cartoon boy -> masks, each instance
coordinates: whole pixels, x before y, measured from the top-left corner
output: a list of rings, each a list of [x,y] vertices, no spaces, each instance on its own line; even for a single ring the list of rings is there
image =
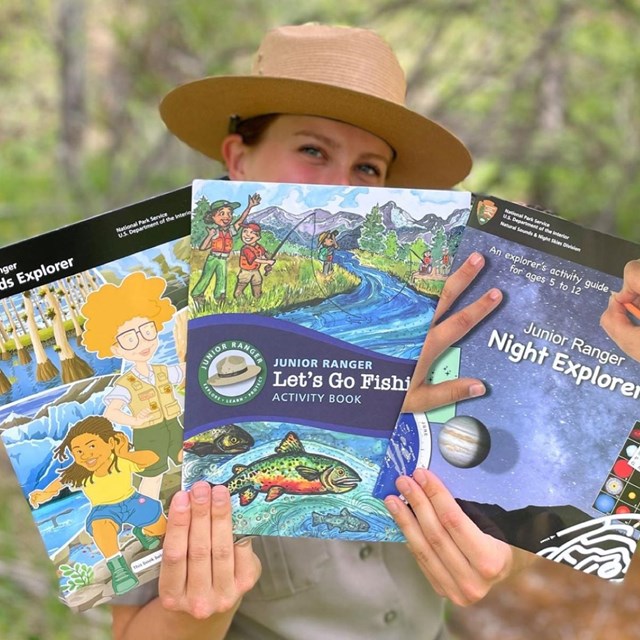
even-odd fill
[[[237,220],[233,221],[234,211],[240,206],[240,202],[231,202],[227,200],[218,200],[212,203],[208,211],[204,214],[203,221],[210,229],[198,248],[203,251],[210,250],[205,261],[200,278],[191,291],[191,296],[195,303],[201,305],[205,300],[205,292],[214,276],[216,277],[213,294],[214,300],[221,304],[225,301],[226,293],[227,263],[233,247],[233,239],[252,208],[261,202],[260,194],[249,195],[247,206]]]
[[[67,448],[74,461],[71,465],[57,471],[59,477],[55,479],[44,489],[31,491],[29,501],[34,509],[56,497],[65,486],[75,490],[82,490],[91,504],[91,509],[85,521],[85,528],[104,557],[112,578],[112,586],[115,594],[122,594],[134,588],[139,582],[120,551],[118,536],[124,524],[133,525],[133,533],[145,549],[151,550],[160,546],[160,538],[166,532],[166,519],[160,502],[141,495],[133,488],[132,475],[157,462],[158,456],[154,452],[141,450],[131,451],[129,440],[124,433],[115,431],[110,421],[102,416],[88,416],[71,427],[66,436],[54,452],[54,457],[62,462],[68,459]]]
[[[263,279],[260,269],[261,264],[273,265],[276,261],[268,258],[266,250],[259,242],[261,235],[261,226],[256,223],[249,223],[242,226],[241,237],[243,245],[240,251],[240,268],[234,293],[234,298],[239,298],[243,293],[247,286],[251,285],[252,294],[254,298],[259,298],[262,293],[262,283]]]
[[[335,250],[338,249],[337,238],[338,230],[336,230],[321,232],[318,238],[318,243],[320,247],[317,255],[323,264],[323,275],[328,276],[333,272],[333,262]]]
[[[178,465],[182,460],[183,429],[180,419],[183,409],[173,390],[184,381],[185,364],[153,364],[152,360],[159,346],[158,335],[177,310],[167,297],[162,297],[167,283],[160,277],[147,277],[143,272],[134,272],[126,277],[119,286],[107,283],[89,295],[82,309],[82,313],[86,319],[83,336],[83,343],[89,351],[95,352],[100,358],[119,357],[131,365],[130,369],[116,380],[112,389],[105,397],[105,417],[115,423],[132,427],[134,449],[152,451],[158,456],[158,460],[141,471],[140,492],[153,498],[159,497],[163,474],[167,471],[169,459]]]

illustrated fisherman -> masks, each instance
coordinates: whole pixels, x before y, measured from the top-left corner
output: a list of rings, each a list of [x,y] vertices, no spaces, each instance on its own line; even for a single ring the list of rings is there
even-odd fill
[[[252,208],[261,203],[261,197],[257,193],[249,196],[247,206],[237,220],[233,221],[234,211],[240,206],[240,202],[231,202],[227,200],[218,200],[212,203],[203,217],[204,224],[209,227],[209,231],[198,248],[203,251],[210,250],[205,261],[200,278],[191,291],[191,295],[195,303],[201,305],[205,300],[205,291],[215,275],[215,282],[213,296],[214,300],[220,304],[224,302],[226,295],[227,263],[233,247],[233,240]]]
[[[268,257],[266,250],[259,242],[262,233],[261,226],[256,223],[252,222],[242,226],[241,237],[243,245],[240,251],[240,268],[234,293],[234,298],[239,298],[244,292],[247,286],[250,284],[253,297],[257,299],[262,295],[262,284],[263,278],[260,269],[261,265],[265,265],[272,266],[276,261]]]
[[[323,262],[323,275],[328,276],[333,272],[333,267],[334,253],[338,248],[337,239],[338,231],[335,230],[321,232],[318,238],[319,249],[318,258]]]
[[[428,247],[428,249],[424,251],[420,264],[419,269],[419,274],[427,274],[427,275],[431,273],[433,268],[432,263],[432,256],[431,251]]]

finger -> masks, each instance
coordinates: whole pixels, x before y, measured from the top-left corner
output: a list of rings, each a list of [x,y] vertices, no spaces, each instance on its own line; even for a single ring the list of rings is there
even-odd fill
[[[190,506],[190,495],[185,491],[178,491],[174,496],[170,505],[166,533],[163,545],[163,556],[160,573],[159,584],[159,592],[163,598],[163,602],[168,608],[173,609],[186,591],[187,571],[187,553],[191,515]]]
[[[614,294],[609,299],[608,307],[602,315],[600,319],[600,323],[605,332],[624,350],[627,351],[632,348],[640,333],[640,328],[631,321],[624,304],[619,303],[618,298],[619,294]]]
[[[496,544],[502,544],[481,531],[473,521],[464,513],[451,494],[438,477],[425,469],[419,468],[414,474],[414,480],[423,491],[417,493],[422,493],[428,500],[440,524],[450,540],[454,543],[453,547],[447,547],[447,550],[455,549],[454,555],[447,560],[458,564],[463,557],[465,562],[458,567],[471,566],[476,572],[479,565],[483,567],[483,562],[492,556]],[[499,577],[499,570],[483,572],[482,578],[494,581]]]
[[[618,301],[623,302],[636,302],[640,297],[640,260],[634,260],[629,262],[625,265],[622,291],[617,295],[622,298]]]
[[[473,252],[463,263],[459,268],[448,277],[441,293],[433,320],[435,322],[449,309],[461,294],[471,283],[482,269],[485,263],[484,257],[479,253]]]
[[[443,583],[451,584],[451,580],[446,578],[447,570],[438,555],[431,550],[426,541],[425,534],[412,510],[399,497],[390,495],[386,497],[384,501],[394,520],[405,536],[407,546],[424,574],[436,592],[442,596],[446,596],[447,592]],[[405,488],[401,480],[397,485],[400,491]]]
[[[260,574],[261,570],[261,565],[260,561],[253,551],[252,542],[252,537],[248,536],[235,543],[234,547],[235,559],[235,579],[239,590],[244,593],[252,588]]]
[[[432,362],[447,348],[458,341],[463,337],[481,321],[499,306],[503,297],[502,292],[496,288],[491,288],[480,297],[438,324],[433,330],[428,332],[423,351],[428,362]]]
[[[211,487],[207,482],[198,481],[191,488],[191,526],[189,532],[187,576],[188,574],[187,591],[192,597],[207,593],[211,588],[213,580],[211,550]]]
[[[486,392],[486,388],[482,380],[471,378],[461,378],[455,380],[445,381],[434,384],[421,383],[416,385],[411,392],[406,394],[402,407],[402,412],[409,413],[426,412],[439,407],[454,404],[471,398],[483,396]]]
[[[405,537],[407,546],[414,556],[422,571],[429,581],[433,588],[439,595],[444,597],[446,594],[439,581],[436,577],[436,573],[440,573],[443,569],[436,556],[433,559],[433,567],[426,554],[423,558],[420,553],[419,546],[416,542],[420,537],[424,537],[415,516],[407,505],[401,499],[396,496],[390,495],[385,498],[384,502],[387,508]],[[413,549],[418,549],[415,553]]]
[[[465,519],[473,524],[461,510],[451,495],[446,510],[441,506],[439,512],[435,507],[425,489],[430,489],[433,495],[438,489],[448,493],[443,485],[421,487],[414,479],[407,477],[398,478],[397,486],[411,507],[415,515],[416,525],[408,528],[405,534],[411,551],[424,571],[427,566],[431,574],[449,598],[457,602],[466,602],[468,598],[463,591],[463,587],[474,591],[480,588],[479,579],[467,555],[459,548],[449,530],[463,526]]]
[[[500,304],[503,294],[497,289],[491,289],[480,298],[431,329],[428,333],[415,368],[405,402],[412,402],[412,397],[421,386],[426,385],[426,379],[429,370],[439,355],[465,335]],[[466,393],[468,397],[474,397],[473,394],[480,394],[485,392],[478,387],[471,389],[468,385]],[[424,391],[421,402],[426,408],[438,406],[430,403]],[[457,389],[458,393],[465,398],[465,391]],[[441,396],[446,392],[442,391]]]
[[[211,494],[211,556],[213,560],[213,567],[214,589],[219,593],[227,595],[235,595],[235,577],[234,558],[235,554],[233,537],[231,513],[231,499],[227,487],[220,485],[212,487]]]

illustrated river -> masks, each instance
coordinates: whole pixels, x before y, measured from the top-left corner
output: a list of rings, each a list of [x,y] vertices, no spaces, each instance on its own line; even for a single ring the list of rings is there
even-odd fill
[[[336,262],[361,278],[361,282],[353,291],[327,298],[317,304],[278,314],[278,320],[289,321],[332,337],[387,356],[406,359],[416,359],[423,343],[425,330],[435,311],[435,300],[418,294],[396,278],[361,264],[355,255],[340,251]],[[342,461],[357,471],[363,480],[345,501],[345,496],[323,495],[308,495],[302,501],[286,495],[279,499],[288,504],[285,510],[280,504],[267,506],[262,497],[234,512],[234,527],[237,532],[267,535],[308,535],[314,537],[331,537],[335,535],[328,527],[318,526],[316,519],[328,513],[335,514],[348,505],[356,513],[366,513],[367,528],[364,532],[349,530],[349,538],[356,540],[384,539],[398,541],[404,540],[382,502],[371,495],[379,470],[379,463],[387,447],[386,437],[363,437],[335,431],[331,445],[312,435],[314,428],[296,424],[296,431],[303,442],[309,437],[317,454],[335,456],[335,448],[340,447]],[[232,476],[236,460],[227,456],[208,456],[201,459],[187,453],[183,466],[183,478],[187,487],[196,479],[205,478],[211,482],[225,481]],[[274,453],[274,445],[292,429],[291,423],[269,422],[269,441],[253,446],[251,459],[261,459]],[[242,425],[250,431],[255,425],[248,421]],[[318,284],[322,288],[323,279],[319,275]]]
[[[306,307],[280,314],[278,318],[291,321],[382,354],[404,358],[417,358],[424,340],[425,331],[433,316],[436,300],[421,295],[393,276],[362,265],[354,254],[347,252],[336,252],[336,262],[361,278],[361,284],[351,292],[328,298],[313,307]]]

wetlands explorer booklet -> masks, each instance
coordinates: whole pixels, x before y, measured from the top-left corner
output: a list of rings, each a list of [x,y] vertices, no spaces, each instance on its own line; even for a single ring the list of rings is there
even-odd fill
[[[228,486],[233,497],[234,532],[245,534],[381,540],[403,540],[383,503],[372,497],[372,490],[414,366],[470,211],[470,193],[462,192],[197,180],[193,185],[192,241],[183,484],[187,489],[198,479]]]
[[[640,364],[621,351],[598,324],[612,292],[620,290],[625,263],[640,258],[640,246],[578,225],[549,214],[492,197],[477,197],[452,268],[475,250],[485,255],[486,267],[455,307],[460,309],[492,286],[500,288],[505,296],[499,308],[441,358],[429,375],[434,382],[460,376],[475,376],[486,382],[488,394],[425,414],[403,414],[398,421],[375,492],[380,498],[392,492],[397,473],[411,473],[416,465],[429,467],[444,481],[468,514],[493,535],[544,557],[611,581],[624,578],[640,534]]]
[[[0,435],[49,556],[59,576],[60,599],[76,611],[104,603],[157,576],[169,497],[180,485],[188,281],[191,189],[186,187],[0,249]]]

